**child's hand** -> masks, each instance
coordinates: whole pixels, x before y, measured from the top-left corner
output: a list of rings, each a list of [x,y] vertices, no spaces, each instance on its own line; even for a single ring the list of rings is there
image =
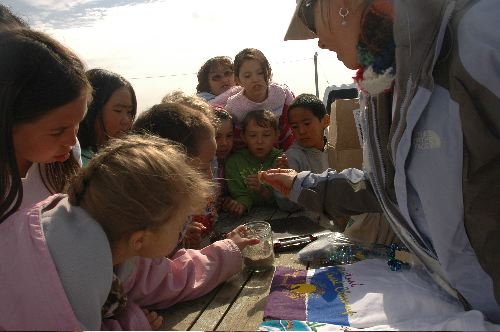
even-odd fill
[[[272,191],[262,185],[261,181],[259,179],[257,174],[253,175],[251,175],[247,176],[246,181],[247,184],[249,188],[250,188],[256,192],[261,196],[265,198],[267,198],[271,196],[272,195]]]
[[[246,230],[244,225],[240,225],[232,231],[228,233],[227,232],[226,238],[230,239],[237,245],[241,252],[246,246],[258,244],[261,240],[254,238],[248,238],[246,234]]]
[[[283,153],[280,157],[277,158],[273,165],[273,168],[279,168],[288,169],[290,168],[288,162],[286,154]]]
[[[297,175],[297,172],[291,169],[269,169],[271,170],[263,171],[259,172],[258,177],[260,182],[269,184],[271,186],[277,191],[287,197],[291,191],[294,180]]]
[[[200,247],[201,243],[201,235],[204,230],[206,230],[206,227],[202,224],[198,222],[190,222],[186,230],[185,239],[186,247],[194,249],[198,249]]]
[[[161,327],[163,323],[163,317],[158,315],[155,311],[150,311],[146,309],[142,309],[148,320],[151,328],[153,330],[159,330]]]
[[[232,197],[229,197],[229,196],[225,198],[223,203],[222,205],[222,209],[225,211],[229,211],[229,206],[233,205],[234,203],[232,202],[237,202],[231,198]]]
[[[247,186],[252,190],[258,192],[260,191],[262,185],[261,184],[258,178],[257,174],[253,174],[246,177],[245,181]]]
[[[239,216],[243,214],[245,212],[246,208],[244,205],[236,201],[237,200],[230,199],[230,200],[225,202],[224,204],[227,211],[234,214]]]

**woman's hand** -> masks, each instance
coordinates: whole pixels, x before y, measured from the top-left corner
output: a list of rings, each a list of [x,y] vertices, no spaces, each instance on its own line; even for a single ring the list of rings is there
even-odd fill
[[[227,232],[226,238],[233,240],[233,242],[237,245],[241,252],[246,246],[258,244],[261,240],[254,238],[248,238],[246,232],[245,226],[244,225],[240,225],[232,231],[228,233]]]
[[[150,311],[146,309],[142,309],[147,318],[149,323],[152,330],[159,330],[161,327],[163,323],[163,317],[158,315],[155,311]]]
[[[297,171],[290,169],[282,169],[279,168],[275,169],[271,169],[264,171],[259,172],[258,176],[260,183],[265,183],[273,187],[277,191],[284,195],[284,196],[288,197],[293,185],[294,180],[297,175]]]

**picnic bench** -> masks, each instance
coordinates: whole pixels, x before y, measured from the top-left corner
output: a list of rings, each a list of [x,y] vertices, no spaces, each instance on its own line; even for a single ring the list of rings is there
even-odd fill
[[[273,275],[274,269],[263,272],[252,272],[245,269],[204,296],[193,300],[180,303],[159,312],[164,318],[163,330],[192,330],[215,331],[255,331],[263,319],[263,315]],[[233,229],[237,226],[252,221],[267,221],[271,223],[275,237],[282,237],[314,233],[328,228],[333,230],[333,224],[320,218],[315,214],[303,211],[292,213],[285,212],[269,207],[259,207],[253,209],[249,214],[239,217],[228,215],[222,215],[217,223],[216,231],[224,233]],[[309,268],[296,259],[297,249],[289,251],[276,253],[275,265],[303,268]]]

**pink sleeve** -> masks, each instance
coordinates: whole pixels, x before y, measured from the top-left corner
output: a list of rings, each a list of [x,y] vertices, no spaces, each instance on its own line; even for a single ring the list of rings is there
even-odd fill
[[[240,250],[233,241],[228,240],[218,241],[200,250],[180,250],[171,260],[166,258],[154,259],[139,258],[136,263],[136,269],[123,285],[129,301],[133,301],[142,307],[147,307],[159,309],[163,309],[179,302],[196,298],[208,293],[219,284],[242,270],[242,260]]]
[[[217,96],[213,99],[208,102],[211,106],[222,107],[220,108],[225,108],[226,105],[229,98],[237,93],[243,89],[241,86],[234,86],[229,89],[223,93]]]

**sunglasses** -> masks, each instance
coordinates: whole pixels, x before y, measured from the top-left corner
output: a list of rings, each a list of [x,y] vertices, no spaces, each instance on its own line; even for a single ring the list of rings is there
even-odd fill
[[[316,2],[316,0],[304,0],[299,10],[299,17],[304,25],[312,32],[316,34],[315,24],[314,17],[314,5]]]

